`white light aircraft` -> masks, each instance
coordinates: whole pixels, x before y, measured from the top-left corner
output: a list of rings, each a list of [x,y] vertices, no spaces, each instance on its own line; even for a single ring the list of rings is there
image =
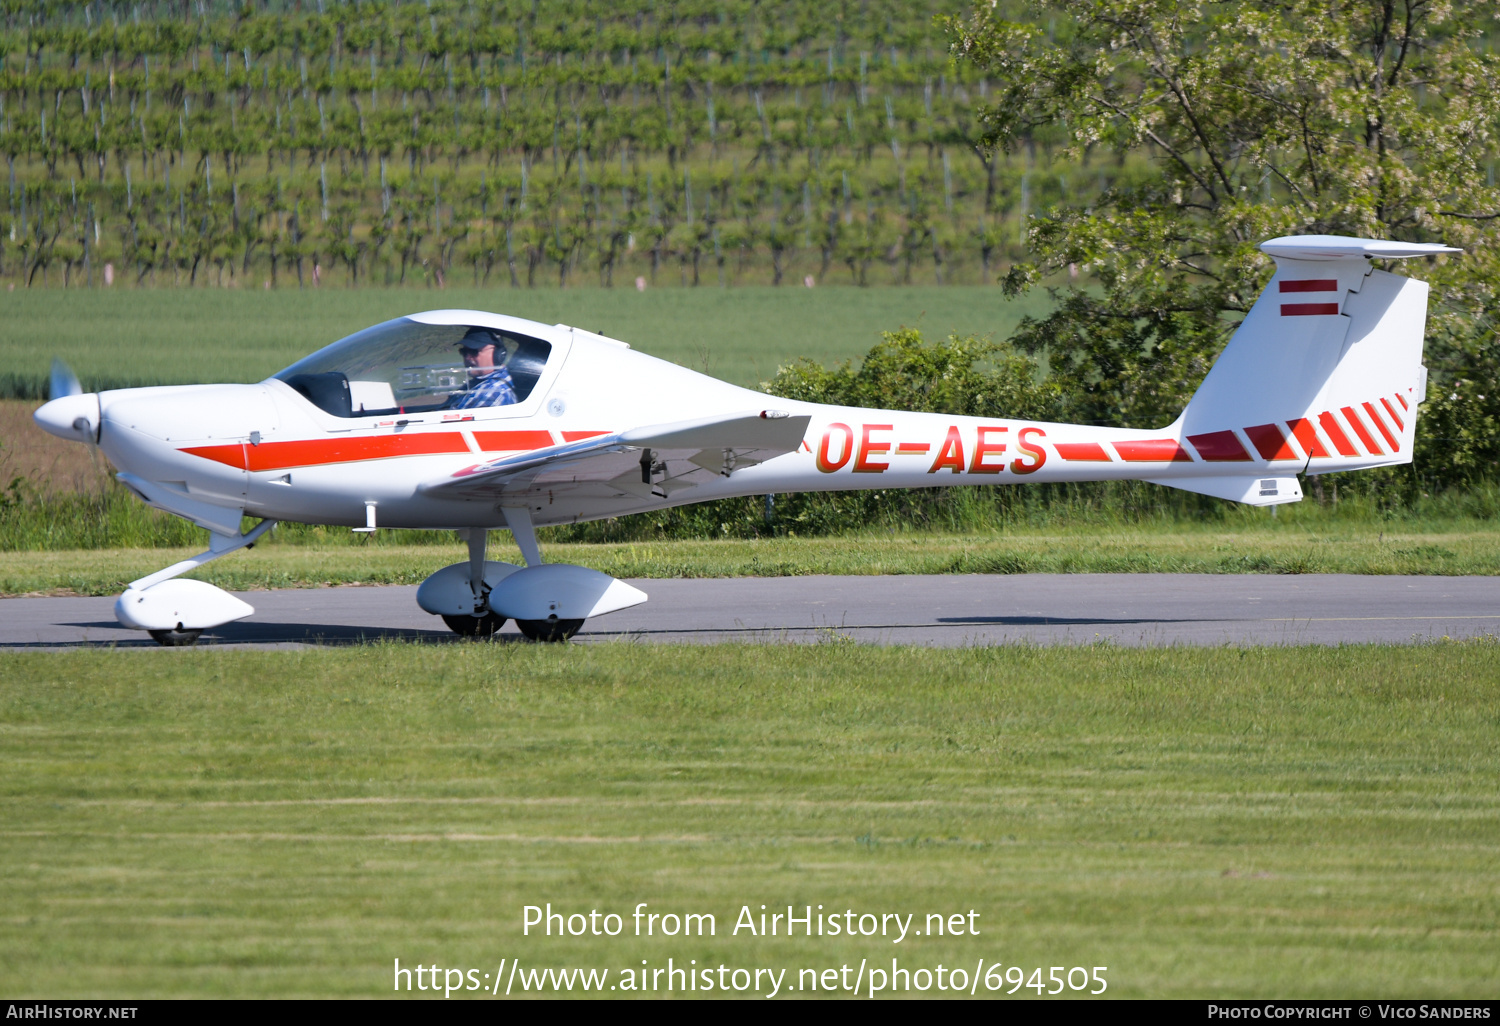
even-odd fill
[[[252,606],[213,586],[178,575],[254,543],[280,520],[375,529],[453,529],[467,539],[470,559],[438,570],[419,587],[417,602],[461,635],[491,635],[509,618],[531,639],[565,640],[590,618],[646,601],[643,591],[585,567],[543,563],[533,529],[740,495],[819,490],[1138,479],[1259,506],[1300,500],[1298,477],[1410,462],[1417,411],[1427,388],[1422,356],[1428,284],[1371,268],[1370,260],[1459,252],[1450,247],[1330,236],[1291,236],[1263,243],[1278,269],[1182,414],[1162,430],[1139,430],[828,406],[776,398],[725,383],[632,350],[624,343],[575,328],[468,310],[434,310],[379,324],[327,346],[260,383],[138,388],[84,394],[68,369],[54,363],[52,399],[35,413],[36,423],[55,435],[98,446],[120,471],[117,478],[149,505],[187,519],[211,532],[209,550],[131,583],[114,607],[118,620],[169,645],[192,643],[202,631],[253,614]],[[487,534],[509,528],[526,566],[485,560]],[[242,533],[246,515],[261,522]]]

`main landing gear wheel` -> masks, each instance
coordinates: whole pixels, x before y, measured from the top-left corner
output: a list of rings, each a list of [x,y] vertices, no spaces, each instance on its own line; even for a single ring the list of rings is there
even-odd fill
[[[553,616],[543,620],[516,620],[516,625],[523,635],[532,641],[553,642],[563,642],[574,636],[584,623],[584,619],[561,619]]]
[[[506,622],[506,618],[488,611],[484,616],[478,617],[471,615],[442,615],[442,619],[449,628],[459,635],[469,637],[489,637],[498,632]]]
[[[148,631],[149,635],[162,646],[169,647],[182,647],[194,645],[201,634],[201,629],[161,629]]]

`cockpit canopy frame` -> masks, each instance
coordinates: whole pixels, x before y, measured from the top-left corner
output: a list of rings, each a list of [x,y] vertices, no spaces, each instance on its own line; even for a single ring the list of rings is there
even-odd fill
[[[323,411],[338,418],[405,416],[443,410],[524,403],[536,387],[555,351],[550,341],[496,322],[515,319],[481,315],[458,321],[443,310],[436,315],[414,315],[383,322],[332,343],[273,375]],[[459,346],[471,348],[488,341],[495,347],[482,366],[467,366]]]

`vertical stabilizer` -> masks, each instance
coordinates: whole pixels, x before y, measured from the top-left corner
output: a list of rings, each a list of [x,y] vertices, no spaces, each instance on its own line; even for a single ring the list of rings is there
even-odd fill
[[[1180,436],[1201,459],[1190,475],[1159,482],[1215,495],[1226,491],[1226,482],[1211,483],[1210,477],[1258,478],[1367,468],[1411,461],[1417,406],[1425,396],[1426,373],[1422,360],[1428,284],[1371,268],[1369,258],[1396,258],[1460,252],[1445,246],[1326,236],[1293,236],[1268,241],[1260,248],[1275,259],[1278,270],[1206,377],[1179,420]]]

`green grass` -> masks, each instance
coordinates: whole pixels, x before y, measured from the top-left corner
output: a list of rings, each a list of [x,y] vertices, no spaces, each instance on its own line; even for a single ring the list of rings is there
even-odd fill
[[[814,646],[377,646],[337,651],[83,651],[10,655],[0,665],[0,992],[8,996],[387,995],[393,961],[488,969],[517,956],[528,966],[640,967],[641,961],[823,969],[899,957],[904,966],[1107,966],[1112,996],[1495,997],[1500,976],[1500,748],[1500,647],[1484,644],[1324,649],[878,649],[833,642]],[[979,938],[760,940],[728,934],[741,905],[909,913],[979,911]],[[550,903],[562,910],[714,912],[719,934],[691,940],[520,937],[522,905]]]
[[[0,397],[40,397],[54,354],[69,362],[86,387],[260,380],[330,342],[385,319],[435,308],[474,308],[601,331],[649,353],[748,387],[772,376],[780,365],[805,354],[827,363],[862,358],[883,331],[909,324],[936,336],[954,332],[1006,337],[1023,314],[1047,309],[1045,295],[1010,301],[995,287],[889,287],[876,289],[784,287],[617,289],[517,290],[501,288],[280,290],[272,291],[211,289],[19,290],[0,297]]]
[[[1488,575],[1500,573],[1500,531],[1492,521],[1460,520],[1394,524],[1329,522],[1307,527],[1282,527],[1267,519],[1259,526],[1169,523],[1090,528],[1013,528],[993,533],[859,533],[834,537],[627,542],[603,544],[543,544],[548,561],[582,564],[616,576],[641,578],[948,573],[1314,573]],[[456,539],[432,544],[400,544],[401,532],[388,532],[378,543],[348,543],[345,532],[328,532],[322,541],[304,536],[304,544],[264,542],[251,551],[232,554],[191,575],[234,590],[354,584],[416,584],[441,566],[468,558]],[[128,582],[203,549],[199,547],[0,552],[0,594],[54,593],[117,594]],[[504,531],[492,535],[490,558],[519,563],[522,559]]]

